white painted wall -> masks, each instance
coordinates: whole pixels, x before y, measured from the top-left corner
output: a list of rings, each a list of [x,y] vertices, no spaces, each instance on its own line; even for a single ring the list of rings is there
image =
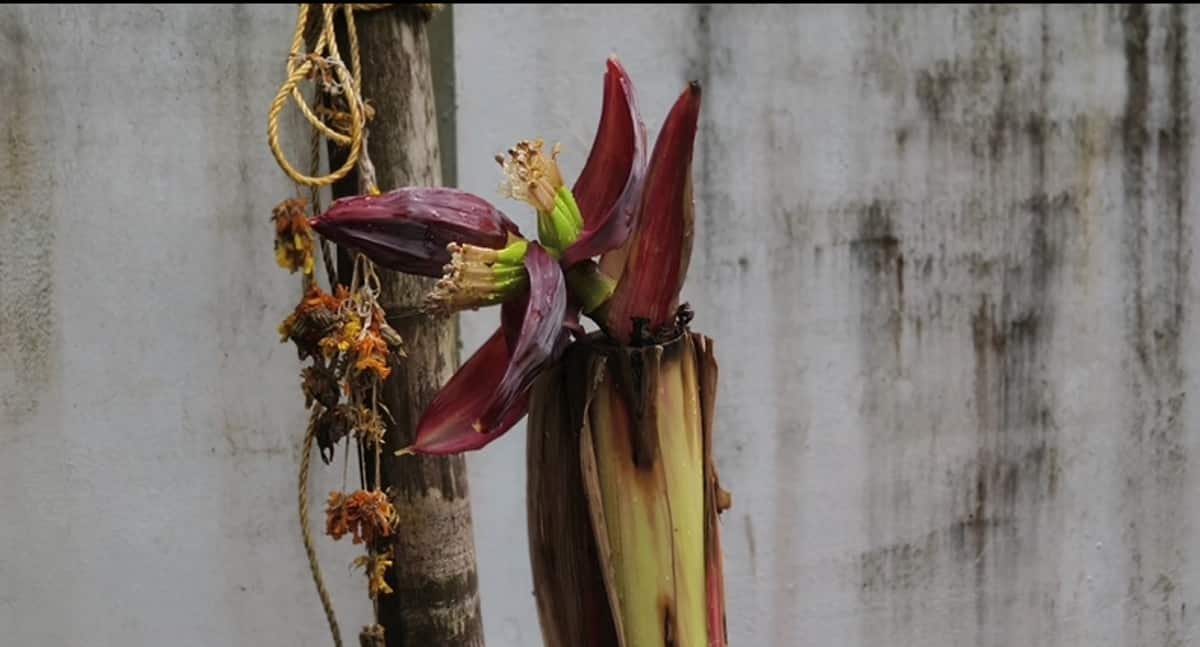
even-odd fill
[[[1200,180],[1192,134],[1197,12],[1154,7],[1142,28],[1118,9],[656,6],[463,6],[455,7],[459,186],[495,197],[494,153],[527,136],[562,142],[568,172],[580,169],[598,116],[604,57],[616,51],[633,74],[651,137],[686,80],[700,78],[706,93],[697,159],[697,243],[686,295],[697,309],[696,328],[715,337],[722,367],[717,454],[734,506],[724,520],[732,645],[1187,645],[1196,641],[1200,574],[1197,483],[1197,280],[1193,190]],[[149,645],[329,644],[296,531],[294,486],[301,416],[294,351],[275,342],[275,326],[293,303],[296,281],[273,266],[268,215],[290,190],[265,145],[265,111],[278,83],[295,7],[8,7],[1,10],[0,262],[0,628],[4,645]],[[469,460],[488,645],[539,645],[524,535],[523,427]],[[349,547],[321,540],[321,556],[348,636],[369,614]],[[465,318],[465,353],[496,325],[494,312]],[[340,483],[337,470],[319,469],[317,497]],[[496,197],[527,228],[532,215]]]
[[[0,130],[0,468],[0,645],[60,647],[139,645],[329,645],[329,639],[297,530],[295,486],[304,415],[295,350],[278,342],[276,327],[298,297],[299,280],[274,266],[270,209],[293,191],[265,145],[266,111],[279,83],[294,21],[294,7],[165,6],[5,7],[0,11],[0,87],[4,95]],[[318,547],[343,625],[355,631],[369,616],[361,580],[348,568],[357,551],[321,540]],[[313,485],[316,511],[326,493],[340,483],[340,470],[318,470]]]
[[[456,8],[460,185],[490,195],[498,178],[490,156],[520,137],[562,140],[570,173],[580,169],[597,120],[604,56],[617,52],[633,75],[651,136],[688,78],[704,82],[704,104],[697,162],[697,243],[686,294],[697,309],[695,327],[715,337],[722,367],[716,453],[735,506],[724,518],[731,645],[1078,646],[1186,645],[1200,642],[1197,468],[1197,285],[1194,189],[1200,179],[1192,130],[1198,13],[1185,9],[1149,11],[1144,36],[1120,8],[657,6]],[[509,647],[537,644],[539,634],[529,592],[520,468],[524,440],[520,431],[471,460],[488,644]],[[467,329],[476,344],[495,325],[493,313],[472,316]]]

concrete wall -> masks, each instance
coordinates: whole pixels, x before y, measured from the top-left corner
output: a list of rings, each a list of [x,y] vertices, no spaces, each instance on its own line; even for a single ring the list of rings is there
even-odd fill
[[[725,518],[730,637],[732,645],[1075,646],[1185,645],[1200,642],[1200,580],[1198,367],[1195,202],[1194,73],[1200,13],[1183,9],[949,7],[461,7],[456,10],[460,184],[489,192],[498,178],[490,156],[521,136],[563,141],[570,174],[580,169],[598,114],[603,57],[618,53],[634,76],[651,136],[687,79],[705,84],[696,166],[697,243],[686,294],[697,310],[695,327],[715,337],[722,368],[716,452],[735,505]],[[471,462],[480,537],[485,620],[492,646],[536,645],[537,629],[526,587],[519,466],[524,440],[517,434]],[[496,319],[489,313],[471,321],[472,338],[480,341]]]
[[[305,424],[295,349],[279,343],[275,328],[299,295],[299,280],[274,266],[270,209],[294,191],[266,147],[266,110],[278,87],[294,21],[294,7],[190,6],[0,8],[0,87],[5,97],[0,117],[0,525],[0,643],[7,646],[230,645],[329,645],[329,638],[298,535],[295,496],[299,443]],[[319,538],[320,555],[345,627],[357,629],[370,615],[361,580],[348,566],[358,551]],[[314,510],[342,478],[340,470],[317,470]]]
[[[722,367],[716,454],[735,503],[724,523],[732,645],[1185,645],[1196,641],[1200,574],[1197,481],[1197,291],[1192,188],[1198,185],[1191,100],[1200,13],[1182,8],[599,7],[461,6],[455,8],[458,185],[495,198],[527,228],[532,216],[497,196],[493,154],[525,136],[563,142],[567,173],[580,169],[598,116],[603,57],[616,51],[634,76],[651,137],[686,80],[701,79],[706,94],[696,162],[698,241],[685,295],[697,309],[695,327],[715,337]],[[291,191],[264,144],[265,111],[278,83],[294,7],[68,7],[0,9],[3,148],[0,165],[0,643],[18,645],[329,644],[296,531],[294,486],[301,416],[294,351],[275,342],[275,326],[295,300],[296,281],[273,266],[269,209]],[[523,426],[470,460],[485,625],[491,647],[539,645],[524,538]],[[348,546],[320,540],[321,555],[345,629],[353,631],[369,614]],[[471,352],[497,322],[494,311],[464,317],[464,352]],[[320,469],[315,496],[339,485],[338,470]]]

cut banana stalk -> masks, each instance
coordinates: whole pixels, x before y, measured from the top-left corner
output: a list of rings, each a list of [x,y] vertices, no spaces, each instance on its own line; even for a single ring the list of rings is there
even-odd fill
[[[728,505],[728,495],[719,488],[711,450],[712,420],[718,371],[709,338],[688,332],[668,344],[634,348],[618,346],[598,335],[573,346],[556,367],[542,375],[534,390],[530,408],[528,454],[530,547],[541,622],[547,646],[588,645],[599,647],[718,647],[726,644],[718,512]]]

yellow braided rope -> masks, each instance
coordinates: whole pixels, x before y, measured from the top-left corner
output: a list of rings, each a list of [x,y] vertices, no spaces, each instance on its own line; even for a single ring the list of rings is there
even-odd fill
[[[279,144],[278,127],[279,115],[291,92],[313,67],[312,60],[307,60],[291,74],[273,101],[269,112],[268,139],[272,151],[278,163],[288,176],[296,183],[308,186],[323,186],[331,184],[345,177],[356,165],[361,152],[363,133],[362,113],[357,95],[348,98],[350,107],[352,128],[349,154],[346,161],[341,168],[327,175],[319,177],[308,176],[295,169],[287,159]],[[337,65],[334,69],[342,83],[348,85],[349,76],[343,66]]]
[[[309,5],[301,3],[287,63],[288,75],[271,104],[268,114],[268,143],[280,167],[297,184],[309,187],[314,213],[318,210],[319,188],[343,179],[357,164],[360,169],[361,189],[371,194],[379,194],[366,145],[366,123],[372,113],[361,97],[361,59],[354,12],[389,8],[390,3],[372,4],[342,4],[351,52],[351,72],[347,71],[339,53],[334,28],[334,13],[339,4],[322,4],[322,25],[315,45],[307,55],[301,55],[309,16]],[[303,541],[313,579],[336,647],[343,645],[330,594],[325,584],[317,558],[309,518],[308,485],[312,450],[316,433],[316,416],[309,421],[303,445],[298,488],[299,515]],[[289,98],[294,100],[305,119],[312,128],[311,175],[304,175],[289,162],[279,143],[279,116]],[[332,68],[337,80],[336,90],[344,96],[350,113],[330,112],[333,123],[349,123],[349,134],[341,133],[326,125],[325,120],[311,108],[299,89],[300,82],[310,77],[323,76],[328,68]],[[319,149],[321,136],[350,149],[346,161],[340,168],[326,175],[319,175]],[[366,282],[373,278],[377,295],[378,281],[372,264],[359,254],[356,260],[352,289],[357,287],[359,261],[365,264]],[[322,239],[322,251],[331,288],[336,280],[328,242]],[[381,446],[375,444],[374,483],[376,491],[381,488]],[[443,4],[417,4],[427,20],[443,8]],[[364,628],[364,637],[382,639],[382,627],[376,624]],[[372,389],[372,411],[378,406],[378,392]],[[378,624],[378,599],[374,601],[375,619]]]
[[[288,76],[272,103],[268,115],[268,143],[279,165],[294,182],[307,186],[325,186],[344,178],[357,164],[363,147],[365,116],[358,82],[361,72],[352,75],[348,73],[339,53],[334,32],[334,4],[322,4],[323,24],[316,46],[308,56],[301,57],[305,29],[308,19],[308,5],[301,4],[288,63]],[[340,168],[327,175],[314,177],[301,172],[292,165],[282,150],[279,140],[279,117],[289,97],[298,103],[307,121],[329,139],[350,148],[346,161]],[[309,107],[299,90],[299,83],[307,78],[310,73],[319,73],[318,63],[326,64],[332,68],[349,109],[350,132],[348,136],[330,129]],[[353,7],[346,6],[345,11],[348,24],[353,26]],[[351,58],[358,60],[357,37]],[[327,48],[328,58],[321,55]]]
[[[316,433],[315,416],[309,422],[303,446],[299,478],[298,497],[300,521],[304,543],[312,576],[328,622],[335,646],[339,647],[343,645],[331,598],[322,576],[311,533],[308,509],[308,483],[311,460],[311,455]]]
[[[358,162],[363,147],[365,120],[358,92],[361,76],[358,70],[357,37],[353,39],[355,74],[351,78],[340,59],[333,30],[333,5],[322,6],[324,22],[311,55],[301,60],[300,53],[304,44],[304,34],[308,19],[308,5],[301,4],[288,62],[288,77],[272,103],[268,116],[268,142],[277,161],[288,176],[298,184],[310,187],[314,210],[318,208],[319,187],[335,182],[348,174]],[[309,107],[299,90],[299,84],[311,72],[319,72],[314,66],[327,46],[330,53],[326,62],[333,68],[350,110],[350,133],[348,137],[329,128]],[[302,537],[312,577],[328,623],[335,647],[344,647],[331,597],[324,581],[315,549],[309,514],[308,486],[312,450],[316,433],[314,416],[309,423],[303,446],[298,487],[298,510]],[[296,170],[286,158],[279,144],[278,128],[279,116],[289,96],[295,100],[309,124],[313,127],[311,175],[305,175]],[[321,135],[350,148],[347,160],[341,168],[325,176],[319,176],[319,148]],[[327,244],[323,241],[322,250],[331,287],[335,279],[332,260]],[[347,7],[345,11],[348,24],[353,28],[353,8]]]
[[[344,5],[344,10],[347,34],[351,49],[351,67],[353,74],[355,88],[361,89],[362,85],[362,79],[360,59],[360,50],[356,26],[353,16],[355,10],[352,5]]]
[[[321,4],[323,22],[315,45],[307,56],[302,55],[305,28],[308,24],[310,5],[301,3],[287,64],[288,75],[271,105],[268,115],[268,144],[281,169],[297,184],[318,187],[332,184],[347,176],[365,153],[365,128],[371,112],[361,97],[361,78],[360,51],[354,17],[354,11],[371,11],[391,7],[390,3]],[[296,103],[306,121],[323,136],[341,146],[349,146],[348,158],[340,168],[326,175],[306,175],[294,167],[287,158],[279,142],[279,117],[289,97]],[[349,106],[349,114],[334,113],[334,122],[349,122],[349,133],[342,133],[327,125],[325,121],[306,101],[299,89],[300,82],[323,71],[325,66],[332,67],[340,90]],[[339,54],[334,29],[334,13],[339,6],[344,12],[351,49],[352,78],[348,78],[346,67]],[[427,19],[443,8],[445,4],[416,4]],[[377,193],[378,189],[370,181],[367,192]],[[328,57],[321,56],[328,49]]]

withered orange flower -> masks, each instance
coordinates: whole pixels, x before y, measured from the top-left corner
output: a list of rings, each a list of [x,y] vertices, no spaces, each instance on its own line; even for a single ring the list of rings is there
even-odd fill
[[[307,291],[304,297],[291,314],[280,324],[278,331],[281,336],[281,342],[292,340],[296,343],[301,359],[317,354],[318,345],[334,328],[338,323],[340,303],[345,299],[344,289],[340,288],[337,297],[328,294],[314,283]]]
[[[299,313],[307,313],[320,310],[337,312],[344,301],[350,296],[346,287],[342,285],[336,286],[336,295],[331,295],[314,284],[306,293],[298,309]]]
[[[342,320],[337,327],[321,340],[319,344],[327,359],[331,359],[339,354],[348,352],[357,342],[362,330],[362,323],[357,314],[349,310],[343,316]]]
[[[363,555],[354,560],[353,565],[363,567],[368,574],[369,596],[374,599],[381,594],[390,594],[394,592],[385,579],[386,572],[393,564],[393,560],[382,554]]]
[[[384,340],[379,331],[378,323],[375,323],[363,338],[357,342],[354,348],[356,357],[355,370],[362,372],[373,372],[381,381],[387,378],[392,369],[388,366],[388,359],[390,351],[388,343]]]
[[[384,492],[359,490],[348,496],[336,491],[331,493],[327,502],[326,512],[327,524],[326,533],[336,540],[349,533],[353,535],[353,544],[359,544],[365,542],[373,543],[392,534],[397,513]]]
[[[348,516],[345,509],[345,504],[348,497],[340,492],[334,491],[329,494],[326,505],[326,534],[338,540],[350,531]]]
[[[305,275],[312,275],[315,266],[314,237],[305,212],[306,201],[302,199],[289,199],[279,204],[272,212],[276,231],[275,246],[276,260],[279,266],[292,272],[302,269]]]

